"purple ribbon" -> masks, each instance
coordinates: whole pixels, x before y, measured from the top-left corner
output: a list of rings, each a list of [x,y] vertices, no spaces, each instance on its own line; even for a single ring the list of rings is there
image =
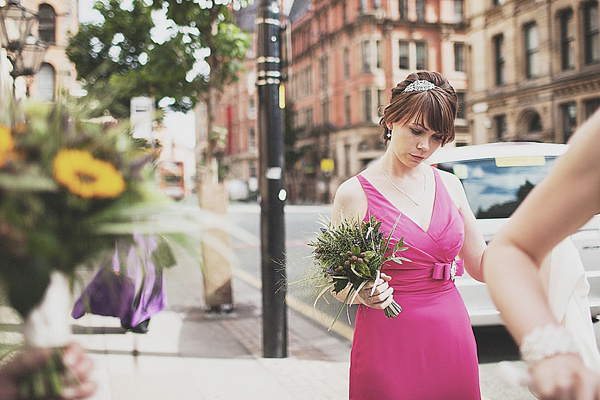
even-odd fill
[[[432,277],[433,279],[444,280],[454,280],[455,276],[459,276],[463,275],[464,271],[464,261],[461,259],[457,260],[453,260],[445,263],[434,263]]]

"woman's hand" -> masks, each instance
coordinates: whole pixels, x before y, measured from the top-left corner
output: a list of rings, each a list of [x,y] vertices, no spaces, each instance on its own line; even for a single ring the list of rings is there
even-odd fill
[[[384,309],[390,305],[393,300],[393,288],[388,285],[388,283],[391,279],[391,277],[381,272],[379,279],[372,281],[370,281],[359,291],[358,296],[362,304],[375,309]]]
[[[600,400],[600,374],[593,372],[585,367],[580,357],[574,354],[562,354],[546,358],[536,363],[529,367],[529,372],[531,380],[529,387],[533,394],[540,399],[545,400],[555,399],[574,400]]]
[[[5,400],[18,400],[19,383],[21,380],[45,365],[49,360],[52,353],[51,349],[45,348],[27,348],[15,357],[0,367],[0,399]],[[73,387],[68,387],[64,389],[61,399],[65,400],[86,399],[95,392],[96,383],[90,380],[90,374],[93,368],[93,364],[91,359],[80,345],[76,343],[70,343],[65,349],[62,357],[64,364],[78,380],[79,384]]]

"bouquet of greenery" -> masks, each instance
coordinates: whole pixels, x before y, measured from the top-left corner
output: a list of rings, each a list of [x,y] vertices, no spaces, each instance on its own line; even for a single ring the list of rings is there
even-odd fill
[[[390,260],[399,263],[410,260],[397,254],[408,249],[404,244],[403,237],[392,246],[391,241],[392,235],[397,225],[397,221],[387,236],[380,228],[382,223],[372,216],[366,221],[360,221],[345,218],[339,225],[335,225],[329,220],[320,221],[322,225],[321,232],[315,240],[310,242],[309,246],[314,247],[312,254],[317,265],[317,271],[312,278],[322,282],[317,285],[321,290],[317,296],[315,303],[327,292],[332,291],[337,294],[350,287],[340,308],[330,327],[331,328],[340,315],[344,307],[353,303],[358,293],[368,282],[379,278],[383,264]],[[388,318],[395,318],[403,309],[393,300],[390,305],[383,310]]]
[[[27,345],[59,348],[67,343],[69,334],[70,288],[69,278],[73,276],[76,268],[85,263],[96,263],[104,252],[114,249],[115,240],[131,240],[137,224],[145,222],[135,210],[151,207],[157,212],[170,201],[161,196],[155,188],[152,162],[156,156],[146,148],[146,142],[133,139],[126,128],[119,126],[107,127],[87,121],[63,101],[52,104],[27,105],[22,111],[15,107],[0,120],[0,255],[0,282],[10,304],[24,319],[24,336]],[[65,377],[60,366],[51,366],[42,373],[49,377],[45,382],[38,377],[23,387],[37,388],[21,394],[26,398],[34,398],[33,392],[54,398],[60,394],[61,380],[48,372],[54,371]],[[164,266],[173,265],[174,261],[170,248],[163,239],[159,247]]]

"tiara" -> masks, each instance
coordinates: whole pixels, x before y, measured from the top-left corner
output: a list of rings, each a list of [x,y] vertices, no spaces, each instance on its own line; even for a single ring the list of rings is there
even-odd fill
[[[436,86],[432,83],[426,80],[415,80],[415,81],[409,84],[403,91],[404,93],[409,92],[417,91],[422,92],[430,90],[435,88]]]

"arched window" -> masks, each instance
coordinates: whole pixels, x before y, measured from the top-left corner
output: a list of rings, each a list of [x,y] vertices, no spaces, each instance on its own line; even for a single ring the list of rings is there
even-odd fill
[[[528,110],[523,111],[518,121],[518,130],[520,135],[538,134],[542,133],[543,129],[541,118],[538,112],[529,108]]]
[[[55,70],[53,66],[47,63],[43,63],[37,75],[36,81],[37,85],[36,98],[42,101],[54,101],[55,85],[55,79],[56,75]]]
[[[39,29],[38,27],[39,38],[51,45],[55,44],[56,40],[55,38],[56,34],[56,14],[52,6],[48,4],[44,3],[39,6],[38,10],[39,18]]]

